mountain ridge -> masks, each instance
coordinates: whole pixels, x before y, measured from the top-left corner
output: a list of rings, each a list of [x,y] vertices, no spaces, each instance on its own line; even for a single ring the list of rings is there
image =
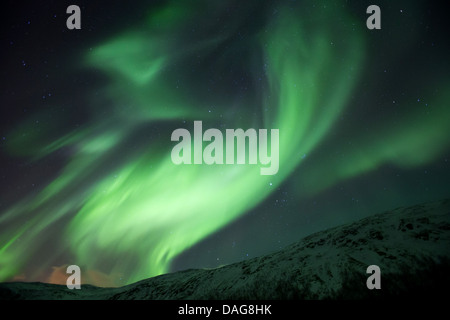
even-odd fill
[[[446,273],[450,266],[450,199],[399,208],[370,216],[357,221],[314,233],[273,253],[212,269],[190,269],[146,279],[120,288],[101,288],[83,284],[80,290],[69,290],[66,286],[40,283],[0,283],[0,299],[127,299],[179,300],[184,299],[234,299],[268,300],[279,299],[336,299],[439,298],[450,283],[450,276]],[[366,286],[367,275],[366,270],[369,265],[378,265],[381,270],[381,290],[369,290]]]

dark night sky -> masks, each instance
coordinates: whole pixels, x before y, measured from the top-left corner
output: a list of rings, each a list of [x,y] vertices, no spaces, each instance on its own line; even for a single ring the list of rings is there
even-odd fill
[[[316,231],[353,221],[384,210],[449,197],[450,181],[449,41],[446,12],[438,1],[333,1],[260,1],[195,2],[157,1],[89,1],[3,2],[1,35],[0,152],[0,281],[15,280],[62,282],[61,269],[68,264],[80,264],[88,282],[100,285],[120,285],[162,273],[190,268],[211,268],[272,252]],[[288,138],[280,141],[280,171],[274,177],[255,175],[250,166],[176,166],[170,161],[171,131],[182,126],[191,130],[194,120],[202,120],[206,128],[278,128]],[[65,9],[72,3],[81,7],[82,30],[67,30]],[[382,30],[366,29],[366,9],[371,3],[381,6]]]

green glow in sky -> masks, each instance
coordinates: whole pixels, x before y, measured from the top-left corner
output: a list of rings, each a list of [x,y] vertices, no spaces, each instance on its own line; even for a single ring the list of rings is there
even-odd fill
[[[232,221],[263,200],[299,163],[303,154],[309,152],[323,137],[344,105],[346,97],[356,77],[359,65],[361,48],[356,36],[350,40],[351,46],[341,49],[352,59],[336,68],[333,62],[335,52],[327,47],[327,30],[318,30],[311,43],[303,41],[302,24],[287,14],[275,22],[271,32],[260,36],[261,47],[269,62],[267,76],[271,89],[270,93],[263,93],[267,104],[260,108],[269,110],[263,120],[266,128],[280,128],[280,172],[275,176],[261,176],[257,167],[248,165],[224,166],[174,166],[168,153],[162,159],[152,160],[154,152],[151,148],[122,167],[116,177],[109,177],[98,183],[75,218],[71,222],[68,231],[72,248],[81,264],[95,264],[96,251],[124,257],[131,252],[137,257],[138,264],[132,259],[118,261],[113,272],[119,272],[133,268],[134,272],[128,281],[133,281],[167,272],[171,260],[185,250]],[[155,64],[147,62],[145,58],[153,48],[141,45],[148,42],[137,36],[124,36],[103,45],[93,53],[92,60],[95,66],[108,70],[115,74],[116,83],[131,83],[139,85],[158,83],[159,66],[164,57],[155,56]],[[164,117],[171,118],[175,111],[167,106],[167,98],[173,89],[165,89],[156,96],[147,92],[146,88],[137,87],[133,91],[139,91],[135,106],[142,116],[149,119]],[[335,91],[326,97],[318,98],[322,83],[335,83]],[[195,109],[195,105],[186,105],[182,96],[175,108],[182,114]],[[335,79],[328,79],[327,68],[335,68]],[[134,58],[129,64],[123,63],[131,53]],[[315,105],[320,102],[324,107],[319,111]],[[285,42],[286,35],[292,37],[289,44]],[[198,116],[194,112],[190,119]],[[109,65],[116,61],[121,63]]]
[[[288,10],[280,10],[248,43],[254,46],[252,50],[264,59],[266,89],[259,91],[251,109],[244,100],[239,117],[227,114],[229,97],[217,97],[217,104],[222,110],[221,115],[208,113],[202,102],[202,84],[193,84],[185,90],[177,90],[169,77],[200,53],[207,54],[232,36],[234,28],[218,36],[207,38],[200,42],[177,46],[190,20],[183,17],[194,13],[178,3],[163,8],[148,18],[146,30],[129,29],[87,51],[83,61],[83,67],[99,70],[107,76],[108,83],[101,94],[109,101],[108,107],[98,106],[107,115],[101,117],[93,106],[93,122],[77,131],[27,151],[20,147],[11,147],[11,153],[41,158],[63,147],[70,147],[71,157],[58,176],[37,195],[23,200],[0,215],[0,225],[7,226],[0,236],[0,281],[4,281],[21,272],[25,265],[33,263],[33,256],[55,238],[61,239],[57,250],[46,254],[46,263],[37,264],[34,276],[49,269],[61,253],[73,257],[68,263],[114,275],[119,274],[129,283],[168,272],[171,262],[176,256],[243,215],[262,201],[301,165],[305,154],[309,154],[331,134],[337,119],[348,105],[349,98],[359,79],[364,63],[364,42],[360,32],[352,29],[352,19],[337,7],[328,11],[312,11],[304,21]],[[280,162],[278,175],[260,176],[259,166],[245,165],[173,165],[170,155],[171,146],[170,133],[146,137],[146,148],[124,155],[123,146],[133,144],[132,137],[136,128],[176,120],[190,129],[194,120],[202,120],[204,128],[213,127],[222,120],[223,113],[227,128],[278,128],[280,133]],[[371,170],[388,161],[400,166],[415,166],[431,160],[447,145],[443,133],[448,132],[448,111],[436,110],[427,121],[414,114],[399,125],[379,128],[379,135],[361,136],[355,141],[358,147],[348,146],[349,160],[345,162],[327,163],[316,158],[300,184],[313,194],[338,182]],[[17,133],[19,143],[20,133],[31,129],[24,124]],[[261,114],[253,116],[255,104]],[[334,41],[344,34],[346,41]],[[435,125],[433,132],[426,129]],[[249,72],[253,71],[249,60]]]

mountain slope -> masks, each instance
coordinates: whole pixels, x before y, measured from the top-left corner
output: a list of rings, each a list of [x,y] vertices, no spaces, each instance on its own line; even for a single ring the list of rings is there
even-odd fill
[[[372,216],[351,224],[337,227],[311,235],[275,253],[210,270],[188,270],[147,279],[121,288],[99,288],[87,285],[83,285],[81,290],[69,290],[64,286],[36,283],[0,283],[0,299],[351,299],[374,298],[437,298],[450,285],[450,276],[446,271],[450,270],[450,199],[441,201],[397,209]],[[368,290],[366,286],[366,270],[369,265],[378,265],[381,270],[381,290]]]

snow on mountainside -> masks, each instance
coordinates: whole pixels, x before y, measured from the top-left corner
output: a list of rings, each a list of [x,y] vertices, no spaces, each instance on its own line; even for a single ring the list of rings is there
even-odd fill
[[[398,209],[369,217],[354,223],[337,227],[311,235],[275,253],[210,270],[189,270],[159,276],[119,288],[99,288],[83,284],[81,290],[70,290],[65,286],[36,283],[0,283],[0,299],[351,299],[374,298],[430,298],[437,297],[450,285],[450,276],[448,271],[450,266],[450,199]],[[381,290],[368,290],[366,286],[367,275],[366,270],[369,265],[378,265],[381,270]]]

